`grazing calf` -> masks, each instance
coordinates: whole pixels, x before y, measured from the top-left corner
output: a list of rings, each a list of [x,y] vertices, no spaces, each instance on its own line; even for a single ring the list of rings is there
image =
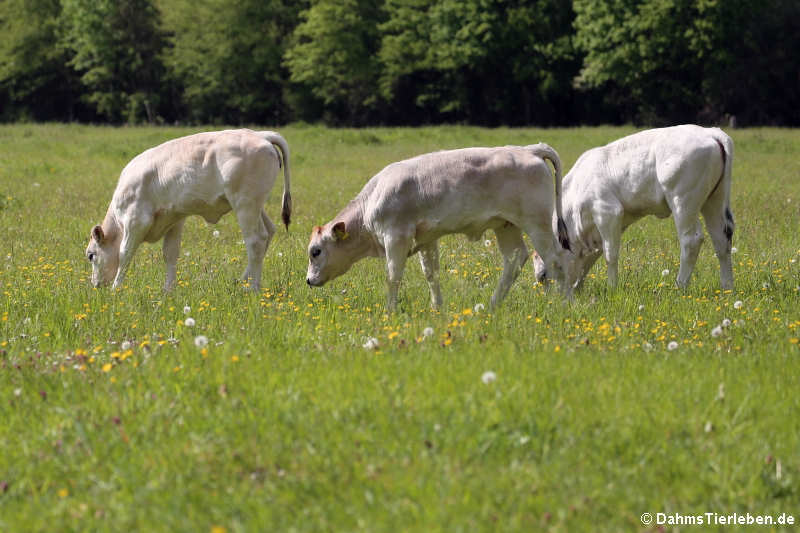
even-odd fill
[[[201,215],[208,223],[216,223],[225,213],[234,210],[247,248],[248,265],[242,277],[255,290],[259,290],[263,259],[276,228],[263,210],[263,206],[275,181],[283,159],[284,179],[282,218],[288,230],[291,212],[289,149],[286,140],[275,132],[242,129],[197,134],[169,141],[142,153],[129,162],[123,170],[103,223],[92,228],[86,255],[92,266],[91,283],[96,287],[112,282],[115,288],[122,284],[134,253],[142,241],[156,242],[163,237],[163,252],[166,264],[165,291],[174,287],[183,224],[188,215]]]
[[[681,248],[680,267],[676,284],[683,289],[688,285],[703,239],[703,233],[699,218],[702,213],[720,264],[720,280],[722,289],[733,289],[733,277],[730,253],[734,224],[729,202],[733,153],[733,143],[729,136],[717,128],[703,128],[692,124],[643,131],[584,153],[565,177],[563,185],[564,218],[572,245],[571,263],[567,269],[567,278],[572,288],[579,289],[586,275],[602,252],[607,261],[609,286],[616,287],[618,278],[618,262],[621,234],[630,224],[649,214],[662,218],[673,215]],[[534,260],[537,276],[546,269],[543,262],[535,256]]]
[[[525,147],[471,148],[427,154],[389,165],[371,179],[357,196],[327,225],[314,227],[310,240],[307,283],[312,286],[320,286],[346,272],[357,261],[366,256],[386,257],[388,283],[388,310],[393,311],[396,306],[398,289],[408,257],[419,251],[422,269],[430,288],[432,307],[441,307],[442,299],[438,278],[439,260],[437,239],[446,234],[462,233],[472,240],[478,240],[486,229],[495,231],[505,268],[490,303],[494,307],[502,301],[529,256],[521,233],[526,232],[552,272],[557,273],[562,269],[556,264],[558,246],[550,226],[553,213],[553,176],[543,158],[551,161],[555,170],[555,205],[557,221],[561,218],[561,164],[557,153],[544,143]],[[557,222],[561,245],[569,247],[563,223]]]

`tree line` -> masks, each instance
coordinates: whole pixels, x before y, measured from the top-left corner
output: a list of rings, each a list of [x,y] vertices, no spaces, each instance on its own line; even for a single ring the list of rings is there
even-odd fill
[[[322,122],[332,125],[412,125],[453,122],[487,125],[564,125],[631,122],[652,125],[686,122],[718,123],[734,115],[739,124],[800,126],[800,1],[791,0],[236,0],[0,0],[0,121],[72,121],[126,123],[280,124],[292,121]]]

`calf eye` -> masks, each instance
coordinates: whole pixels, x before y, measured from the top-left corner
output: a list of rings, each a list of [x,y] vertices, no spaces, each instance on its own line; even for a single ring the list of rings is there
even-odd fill
[[[314,248],[316,249],[312,249],[311,254],[312,258],[313,256],[314,258],[319,256],[321,252],[321,249],[319,248]]]
[[[95,253],[88,253],[88,259],[90,262],[94,262],[95,257]]]

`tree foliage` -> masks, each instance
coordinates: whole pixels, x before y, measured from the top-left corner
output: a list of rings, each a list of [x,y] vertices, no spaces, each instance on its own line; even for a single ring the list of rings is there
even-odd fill
[[[111,122],[275,123],[302,120],[344,125],[462,122],[486,125],[556,125],[629,121],[654,125],[681,122],[713,123],[735,114],[741,124],[800,124],[800,1],[789,0],[238,0],[0,0],[0,120],[101,120]]]

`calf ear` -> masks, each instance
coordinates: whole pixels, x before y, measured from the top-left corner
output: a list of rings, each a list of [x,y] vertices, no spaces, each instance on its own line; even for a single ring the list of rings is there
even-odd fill
[[[341,221],[333,225],[332,231],[337,241],[345,240],[348,236],[346,229],[345,222]]]
[[[91,234],[93,239],[98,243],[102,243],[105,237],[105,235],[101,226],[100,225],[96,225],[92,230]]]

